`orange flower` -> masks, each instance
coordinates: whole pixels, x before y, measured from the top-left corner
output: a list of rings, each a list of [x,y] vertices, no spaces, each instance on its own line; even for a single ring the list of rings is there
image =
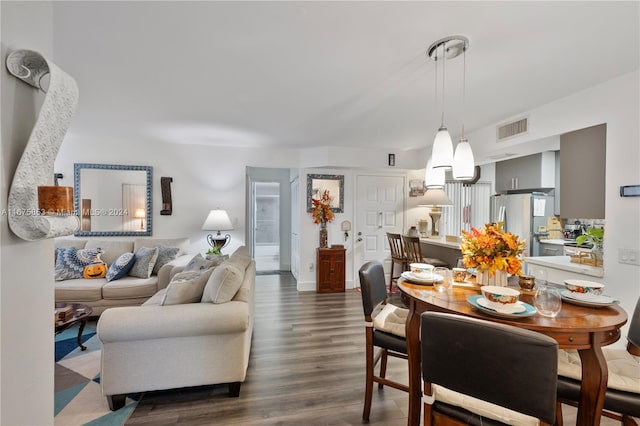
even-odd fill
[[[470,231],[462,231],[462,236],[461,249],[465,266],[469,268],[476,268],[481,271],[488,271],[490,276],[493,276],[497,270],[503,270],[512,275],[521,273],[521,260],[519,256],[524,250],[524,242],[519,240],[519,236],[503,231],[503,222],[496,224],[486,224],[484,229],[479,230],[472,227]]]
[[[331,209],[330,204],[332,199],[328,190],[324,190],[320,199],[312,199],[313,209],[312,207],[311,213],[313,220],[315,224],[326,223],[330,222],[334,219],[335,215]]]

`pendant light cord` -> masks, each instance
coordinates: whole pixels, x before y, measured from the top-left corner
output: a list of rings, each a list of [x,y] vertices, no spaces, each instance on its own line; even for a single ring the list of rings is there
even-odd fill
[[[464,120],[466,113],[466,57],[466,43],[464,43],[463,52],[463,77],[462,98],[463,96],[462,103],[462,138],[466,137],[465,136],[464,124]]]
[[[442,110],[441,127],[444,127],[445,102],[445,78],[446,74],[445,70],[446,54],[446,43],[445,41],[442,45],[443,51],[443,70],[442,75],[443,73],[442,80]],[[436,55],[437,57],[437,52]]]

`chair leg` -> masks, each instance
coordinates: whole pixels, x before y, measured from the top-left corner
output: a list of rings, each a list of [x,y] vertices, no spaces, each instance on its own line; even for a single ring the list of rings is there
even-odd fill
[[[364,421],[369,421],[370,412],[371,408],[373,385],[374,367],[374,350],[373,345],[367,343],[366,352],[366,376],[365,393],[365,397],[363,413],[362,417]]]
[[[393,259],[391,261],[390,271],[389,284],[389,293],[391,293],[392,292],[395,266]]]
[[[638,426],[638,424],[631,416],[624,414],[622,416],[622,422],[623,426]]]
[[[562,404],[560,401],[556,401],[556,415],[555,426],[563,426],[562,406]]]
[[[386,377],[386,373],[388,356],[388,352],[385,348],[383,351],[382,349],[382,355],[380,361],[380,376],[378,377],[384,378]],[[383,389],[383,383],[378,383],[378,387],[379,389]]]

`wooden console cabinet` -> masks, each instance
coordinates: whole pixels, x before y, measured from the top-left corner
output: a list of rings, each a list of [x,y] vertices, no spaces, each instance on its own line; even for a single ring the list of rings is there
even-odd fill
[[[345,254],[346,250],[343,248],[317,248],[316,288],[318,293],[332,293],[345,291]]]

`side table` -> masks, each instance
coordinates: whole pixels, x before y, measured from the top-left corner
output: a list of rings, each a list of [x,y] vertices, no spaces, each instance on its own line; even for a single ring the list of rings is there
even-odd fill
[[[80,324],[78,334],[77,343],[83,352],[87,349],[82,343],[81,337],[89,317],[93,311],[91,306],[75,303],[71,305],[73,312],[73,316],[69,319],[67,321],[55,323],[55,334],[58,334],[74,325],[74,324],[78,323]],[[56,303],[54,308],[64,308],[69,304],[63,303]]]

